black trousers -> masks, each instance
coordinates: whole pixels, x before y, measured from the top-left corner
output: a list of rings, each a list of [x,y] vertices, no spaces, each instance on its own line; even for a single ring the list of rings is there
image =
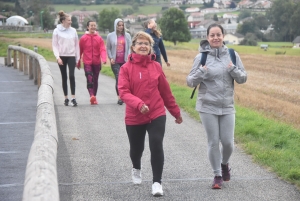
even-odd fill
[[[150,152],[151,152],[151,162],[153,177],[153,182],[157,182],[161,183],[164,161],[163,140],[165,131],[166,119],[166,115],[154,119],[151,123],[142,125],[126,125],[126,130],[128,135],[130,146],[130,156],[133,166],[133,168],[137,169],[141,169],[141,158],[144,150],[144,146],[146,131],[148,132]]]
[[[68,91],[67,78],[68,80],[67,71],[67,65],[69,68],[69,76],[71,91],[71,95],[75,95],[75,77],[74,73],[76,62],[74,57],[60,56],[62,57],[60,57],[63,63],[63,65],[59,65],[60,71],[61,71],[62,81],[62,86],[65,97],[66,96],[68,95]]]
[[[116,81],[115,87],[117,95],[119,96],[118,87],[118,80],[120,68],[124,63],[114,63],[116,64],[112,64],[111,67],[112,71],[113,71]]]

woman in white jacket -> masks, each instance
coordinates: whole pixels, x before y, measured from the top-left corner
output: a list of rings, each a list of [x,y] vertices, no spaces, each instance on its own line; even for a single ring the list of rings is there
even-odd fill
[[[68,93],[67,76],[67,65],[69,68],[69,76],[71,91],[72,98],[71,102],[72,106],[78,106],[75,97],[75,77],[74,73],[75,67],[80,58],[79,53],[80,55],[79,42],[78,37],[76,29],[71,27],[71,17],[62,11],[59,11],[59,20],[61,24],[57,24],[57,28],[54,29],[52,39],[52,44],[53,52],[56,58],[61,72],[62,78],[62,85],[65,98],[64,105],[67,106],[69,105]]]
[[[235,110],[234,105],[234,81],[240,84],[245,83],[247,79],[247,74],[239,56],[235,51],[236,65],[233,64],[228,49],[223,43],[224,35],[224,31],[223,27],[217,24],[211,24],[207,30],[207,40],[202,40],[200,44],[200,52],[196,57],[191,71],[187,78],[187,83],[189,87],[194,87],[200,84],[196,106],[196,110],[200,113],[201,120],[207,135],[208,145],[208,156],[215,176],[212,186],[213,189],[221,189],[222,187],[223,181],[230,181],[230,169],[228,163],[234,147]],[[199,65],[202,56],[205,51],[207,55],[205,66]],[[220,141],[222,145],[222,149],[220,150],[219,145]]]

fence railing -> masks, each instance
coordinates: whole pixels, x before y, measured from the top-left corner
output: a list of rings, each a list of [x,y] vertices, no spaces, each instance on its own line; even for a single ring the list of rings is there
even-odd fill
[[[35,84],[37,84],[39,89],[38,94],[37,109],[36,120],[34,136],[34,140],[31,147],[27,163],[25,177],[23,195],[23,201],[59,201],[59,195],[57,175],[57,163],[56,165],[58,142],[56,120],[53,97],[53,83],[54,81],[48,64],[44,57],[31,50],[18,46],[8,45],[7,56],[4,63],[8,66],[12,66],[25,74],[29,76],[29,79],[33,79]]]

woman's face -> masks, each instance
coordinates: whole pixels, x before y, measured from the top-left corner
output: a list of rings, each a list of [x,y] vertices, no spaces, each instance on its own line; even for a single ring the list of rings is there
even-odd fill
[[[89,22],[89,26],[88,24],[87,29],[88,29],[90,34],[94,34],[96,32],[96,28],[97,28],[96,22]]]
[[[69,28],[70,27],[72,22],[70,17],[66,17],[65,20],[62,20],[62,24],[65,28]]]
[[[217,48],[222,47],[223,43],[224,36],[221,29],[218,27],[212,27],[209,31],[209,36],[208,34],[207,39],[209,43],[212,48]]]
[[[148,28],[152,29],[156,29],[157,26],[155,21],[154,20],[150,20],[148,24]]]
[[[117,28],[117,32],[121,33],[122,31],[123,33],[124,27],[124,22],[120,21],[117,23],[117,27],[115,28]]]
[[[142,38],[138,39],[137,40],[132,48],[135,53],[137,54],[144,55],[148,55],[150,52],[151,48],[149,40],[145,39],[140,39]]]

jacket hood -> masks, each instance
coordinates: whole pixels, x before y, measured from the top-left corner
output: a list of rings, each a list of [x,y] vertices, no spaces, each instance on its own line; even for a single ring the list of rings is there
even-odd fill
[[[96,30],[94,34],[90,34],[90,32],[88,31],[86,31],[85,34],[90,35],[99,35],[99,34]]]
[[[61,24],[59,24],[56,26],[59,31],[65,31],[69,29],[70,28],[66,28]]]
[[[114,21],[114,32],[117,32],[117,28],[116,27],[118,22],[122,21],[124,23],[122,19],[118,18]],[[125,28],[125,23],[124,25],[124,30]]]
[[[146,66],[146,64],[150,62],[155,61],[155,54],[142,55],[134,53],[131,53],[128,57],[128,61],[129,61],[133,63],[141,64],[142,66]]]

